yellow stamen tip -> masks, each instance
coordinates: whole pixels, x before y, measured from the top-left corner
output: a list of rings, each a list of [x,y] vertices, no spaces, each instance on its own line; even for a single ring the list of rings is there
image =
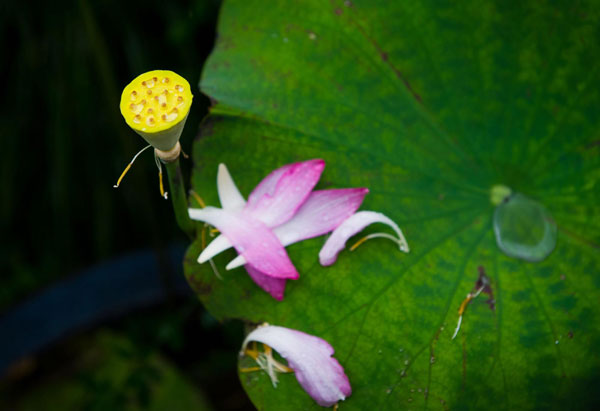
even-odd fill
[[[165,199],[168,199],[168,193],[164,190],[162,170],[159,167],[159,187],[161,196]]]
[[[255,367],[240,368],[239,371],[243,373],[254,372],[262,370],[260,369],[262,368],[257,366]]]
[[[349,250],[352,251],[353,251],[366,241],[368,240],[368,237],[364,237],[359,240],[353,245],[351,246]]]
[[[152,146],[148,145],[138,152],[129,163],[121,174],[116,184],[112,187],[117,188],[120,186],[121,182],[139,155],[144,151],[150,147]],[[138,117],[140,116],[135,116]]]
[[[117,188],[120,186],[121,182],[129,170],[130,170],[132,163],[129,163],[124,170],[120,176],[117,182],[117,183],[112,187]]]

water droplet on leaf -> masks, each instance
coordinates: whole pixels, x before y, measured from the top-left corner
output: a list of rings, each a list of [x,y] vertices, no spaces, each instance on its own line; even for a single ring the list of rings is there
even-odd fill
[[[526,261],[535,262],[545,259],[556,246],[557,227],[550,214],[543,205],[521,194],[517,193],[509,197],[496,208],[493,223],[497,246],[508,256],[522,259]]]

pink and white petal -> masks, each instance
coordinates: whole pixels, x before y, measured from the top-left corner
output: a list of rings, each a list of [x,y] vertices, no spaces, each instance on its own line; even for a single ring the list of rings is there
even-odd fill
[[[328,342],[318,337],[295,330],[278,326],[266,325],[256,329],[249,334],[244,341],[243,350],[250,341],[261,342],[273,348],[284,358],[288,361],[288,366],[295,371],[296,378],[305,391],[321,406],[328,407],[333,405],[351,395],[351,386],[343,368],[336,359],[332,357],[334,350]]]
[[[246,202],[234,182],[225,164],[219,164],[217,179],[217,189],[221,205],[223,209],[234,210],[240,210],[245,206]]]
[[[398,225],[382,213],[370,211],[361,211],[353,215],[347,219],[335,229],[322,248],[319,253],[319,260],[322,266],[327,266],[332,264],[336,261],[338,253],[344,248],[347,240],[354,235],[362,230],[367,226],[374,223],[383,223],[393,228],[399,239],[394,239],[399,245],[402,251],[408,252],[408,246]]]
[[[280,240],[284,246],[292,244],[302,240],[311,238],[325,234],[335,229],[343,222],[355,213],[360,206],[365,196],[368,192],[368,188],[349,188],[347,189],[337,189],[313,191],[291,220],[275,228],[274,232]]]
[[[277,278],[264,274],[253,267],[247,264],[245,267],[247,271],[252,280],[260,287],[268,293],[274,298],[280,301],[283,300],[286,282],[286,279]]]
[[[244,211],[265,223],[269,227],[275,227],[284,223],[290,219],[307,199],[311,191],[317,183],[325,166],[324,160],[314,159],[285,166],[273,172],[262,181],[250,195]]]
[[[298,163],[291,163],[283,166],[273,171],[266,176],[253,190],[248,197],[248,204],[253,205],[260,200],[263,196],[268,195],[274,195],[277,184],[283,175],[289,172]]]
[[[229,241],[224,235],[220,234],[202,251],[197,261],[201,264],[205,262],[214,257],[220,253],[234,246]]]
[[[243,255],[247,262],[263,273],[278,278],[297,279],[299,275],[289,258],[283,246],[271,230],[258,220],[241,214],[212,207],[206,207],[201,209],[189,209],[190,218],[205,222],[217,228],[233,245],[239,254]]]
[[[291,220],[277,227],[273,231],[284,247],[302,240],[311,238],[328,233],[337,227],[357,210],[368,192],[367,188],[352,188],[348,189],[337,189],[313,191]],[[227,271],[246,264],[244,257],[239,255],[226,266]]]

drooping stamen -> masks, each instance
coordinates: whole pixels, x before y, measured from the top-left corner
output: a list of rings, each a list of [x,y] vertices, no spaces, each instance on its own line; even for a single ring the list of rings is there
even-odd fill
[[[117,182],[113,187],[114,188],[118,188],[121,182],[139,155],[144,151],[150,147],[152,146],[150,144],[142,149],[137,153],[126,167],[120,176]]]
[[[205,202],[204,201],[194,190],[191,189],[187,192],[197,201],[201,208],[205,208],[206,206]]]
[[[168,198],[168,194],[169,193],[165,192],[163,183],[162,174],[162,170],[159,170],[159,187],[161,195],[164,199],[166,199]]]
[[[213,272],[215,275],[219,280],[223,280],[223,279],[220,274],[216,266],[216,265],[212,259],[209,259],[209,262],[213,271]]]
[[[162,174],[162,167],[160,161],[157,156],[155,151],[155,162],[158,168],[159,176],[159,187],[161,196],[165,199],[168,199],[168,194],[164,189]]]
[[[484,284],[474,293],[468,293],[465,299],[462,301],[458,311],[459,316],[457,326],[451,339],[454,340],[457,335],[460,329],[462,322],[463,315],[465,311],[468,304],[482,292],[485,286],[485,284]]]

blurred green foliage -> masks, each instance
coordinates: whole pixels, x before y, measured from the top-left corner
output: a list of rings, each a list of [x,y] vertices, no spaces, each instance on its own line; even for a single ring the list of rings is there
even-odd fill
[[[168,244],[187,241],[176,225],[170,201],[164,201],[159,194],[156,166],[149,151],[140,157],[117,191],[112,186],[130,159],[146,143],[123,122],[118,105],[122,88],[141,72],[153,69],[170,69],[184,76],[193,85],[197,84],[204,61],[213,46],[219,0],[122,2],[118,1],[60,0],[31,4],[0,2],[0,76],[4,79],[0,115],[0,131],[3,159],[0,163],[0,176],[3,192],[0,207],[0,221],[3,240],[0,249],[0,270],[3,282],[0,292],[0,315],[40,290],[84,268],[140,248],[152,248],[159,258]],[[173,301],[102,325],[113,330],[78,334],[17,364],[0,384],[0,409],[54,408],[64,409],[202,409],[208,400],[216,409],[243,409],[249,404],[236,376],[236,358],[242,336],[241,323],[220,324],[204,311],[195,298],[188,301]],[[196,88],[194,103],[181,141],[184,151],[188,151],[209,103]],[[183,160],[184,176],[188,176],[190,163]],[[207,393],[207,401],[198,389]]]
[[[24,410],[57,410],[74,409],[97,410],[113,410],[118,409],[135,410],[146,409],[150,410],[181,409],[207,410],[212,409],[202,393],[180,374],[175,367],[155,352],[140,351],[129,339],[105,330],[86,338],[85,345],[71,369],[45,381],[15,402],[4,403],[3,407],[17,407]]]
[[[147,409],[154,410],[175,409],[179,410],[196,409],[241,410],[252,409],[236,375],[237,350],[243,335],[242,324],[238,322],[219,323],[195,301],[162,305],[109,323],[100,330],[72,337],[57,346],[48,348],[39,356],[26,358],[16,365],[0,384],[0,409],[22,410],[35,409],[88,410]]]
[[[0,164],[0,173],[3,191],[0,214],[3,242],[0,252],[3,286],[0,290],[0,312],[40,287],[100,260],[138,248],[149,247],[159,250],[167,243],[184,238],[174,222],[170,203],[161,199],[158,193],[157,173],[151,153],[141,156],[119,190],[111,188],[123,169],[145,142],[127,128],[119,113],[118,104],[122,88],[139,73],[156,68],[174,70],[196,85],[204,61],[214,43],[214,30],[219,1],[210,0],[126,2],[77,0],[44,2],[28,7],[16,2],[3,2],[0,6],[0,41],[3,60],[0,71],[3,82],[3,108],[0,112],[3,160]],[[207,110],[208,100],[195,90],[195,101],[182,140],[184,150],[189,151],[190,142]]]

